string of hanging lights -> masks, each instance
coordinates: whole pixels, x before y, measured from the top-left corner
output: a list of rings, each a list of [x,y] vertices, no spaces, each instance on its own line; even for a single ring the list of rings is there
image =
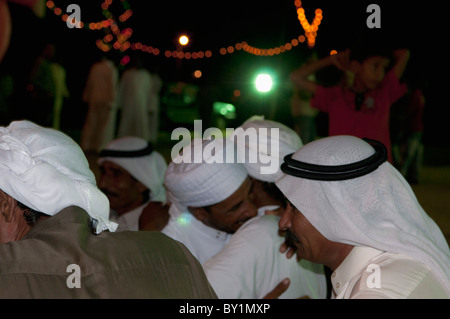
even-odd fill
[[[305,35],[307,40],[307,45],[310,47],[314,47],[315,43],[315,39],[317,36],[317,32],[323,18],[323,13],[321,9],[316,9],[314,18],[311,25],[306,18],[305,13],[301,0],[295,0],[294,4],[297,10],[298,19],[304,31],[305,31]]]
[[[133,33],[133,29],[129,27],[120,29],[117,20],[109,9],[114,0],[104,0],[101,4],[102,13],[105,18],[99,21],[91,22],[76,21],[55,4],[54,0],[47,0],[46,7],[65,22],[70,18],[73,19],[72,23],[77,24],[81,28],[89,30],[103,30],[107,34],[96,40],[97,47],[102,51],[107,52],[113,49],[124,52],[130,49],[134,51],[140,51],[155,55],[160,55],[163,51],[166,58],[185,59],[196,59],[211,58],[213,55],[213,50],[209,49],[208,50],[192,51],[163,49],[138,42],[130,42],[130,38]],[[295,0],[294,4],[296,8],[299,22],[304,32],[304,36],[303,34],[279,46],[268,48],[260,48],[249,45],[246,41],[238,42],[233,45],[223,46],[218,50],[219,55],[223,55],[232,54],[238,51],[243,51],[250,54],[258,56],[273,56],[281,54],[291,50],[301,43],[306,43],[310,49],[314,46],[319,26],[323,18],[323,13],[321,9],[316,9],[314,18],[311,25],[306,18],[305,11],[300,0]],[[127,0],[120,0],[124,12],[119,15],[118,20],[120,23],[124,23],[134,14]]]

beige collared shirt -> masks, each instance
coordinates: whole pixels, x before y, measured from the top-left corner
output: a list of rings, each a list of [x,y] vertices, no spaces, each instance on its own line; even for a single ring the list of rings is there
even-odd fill
[[[396,299],[449,298],[445,289],[426,265],[422,263],[404,255],[385,252],[368,247],[354,247],[352,250],[333,273],[331,279],[333,289],[332,298],[339,299],[378,299],[389,298]]]

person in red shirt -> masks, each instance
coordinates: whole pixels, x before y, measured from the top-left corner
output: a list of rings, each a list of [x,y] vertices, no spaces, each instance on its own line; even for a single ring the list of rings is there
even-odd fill
[[[297,86],[314,94],[310,104],[319,110],[329,114],[328,135],[352,135],[357,137],[374,139],[383,143],[388,151],[388,159],[392,163],[391,145],[389,127],[390,108],[393,103],[406,93],[407,89],[405,84],[400,83],[400,79],[406,67],[410,54],[408,49],[387,50],[367,42],[362,42],[350,49],[337,54],[328,56],[317,61],[307,64],[291,73],[291,79]],[[314,73],[321,69],[333,65],[345,72],[347,81],[336,86],[326,87],[307,79],[309,75]]]

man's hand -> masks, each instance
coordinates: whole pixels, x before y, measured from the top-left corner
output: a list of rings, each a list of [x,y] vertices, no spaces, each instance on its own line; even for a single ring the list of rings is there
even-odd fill
[[[350,64],[350,50],[348,49],[346,50],[330,56],[330,58],[334,66],[344,72],[348,71],[351,69]]]
[[[288,288],[290,284],[290,280],[289,278],[285,278],[270,292],[262,299],[278,299],[281,294],[285,292]],[[306,295],[304,296],[299,297],[296,299],[310,299],[310,297]]]
[[[289,278],[285,278],[270,292],[262,299],[278,299],[279,296],[287,290],[290,284],[290,280]]]

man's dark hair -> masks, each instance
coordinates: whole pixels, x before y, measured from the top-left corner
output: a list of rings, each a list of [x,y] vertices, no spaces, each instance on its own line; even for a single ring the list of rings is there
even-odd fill
[[[146,189],[148,190],[144,190],[142,194],[143,198],[143,203],[145,203],[150,200],[150,189]]]
[[[281,206],[285,206],[285,197],[283,193],[281,191],[276,185],[275,183],[269,182],[263,182],[263,188],[265,192],[266,192],[273,198],[281,204]]]
[[[36,224],[39,219],[41,216],[45,216],[46,214],[34,210],[30,208],[18,201],[17,202],[18,206],[22,209],[24,210],[23,215],[28,224],[32,226],[32,225]]]

